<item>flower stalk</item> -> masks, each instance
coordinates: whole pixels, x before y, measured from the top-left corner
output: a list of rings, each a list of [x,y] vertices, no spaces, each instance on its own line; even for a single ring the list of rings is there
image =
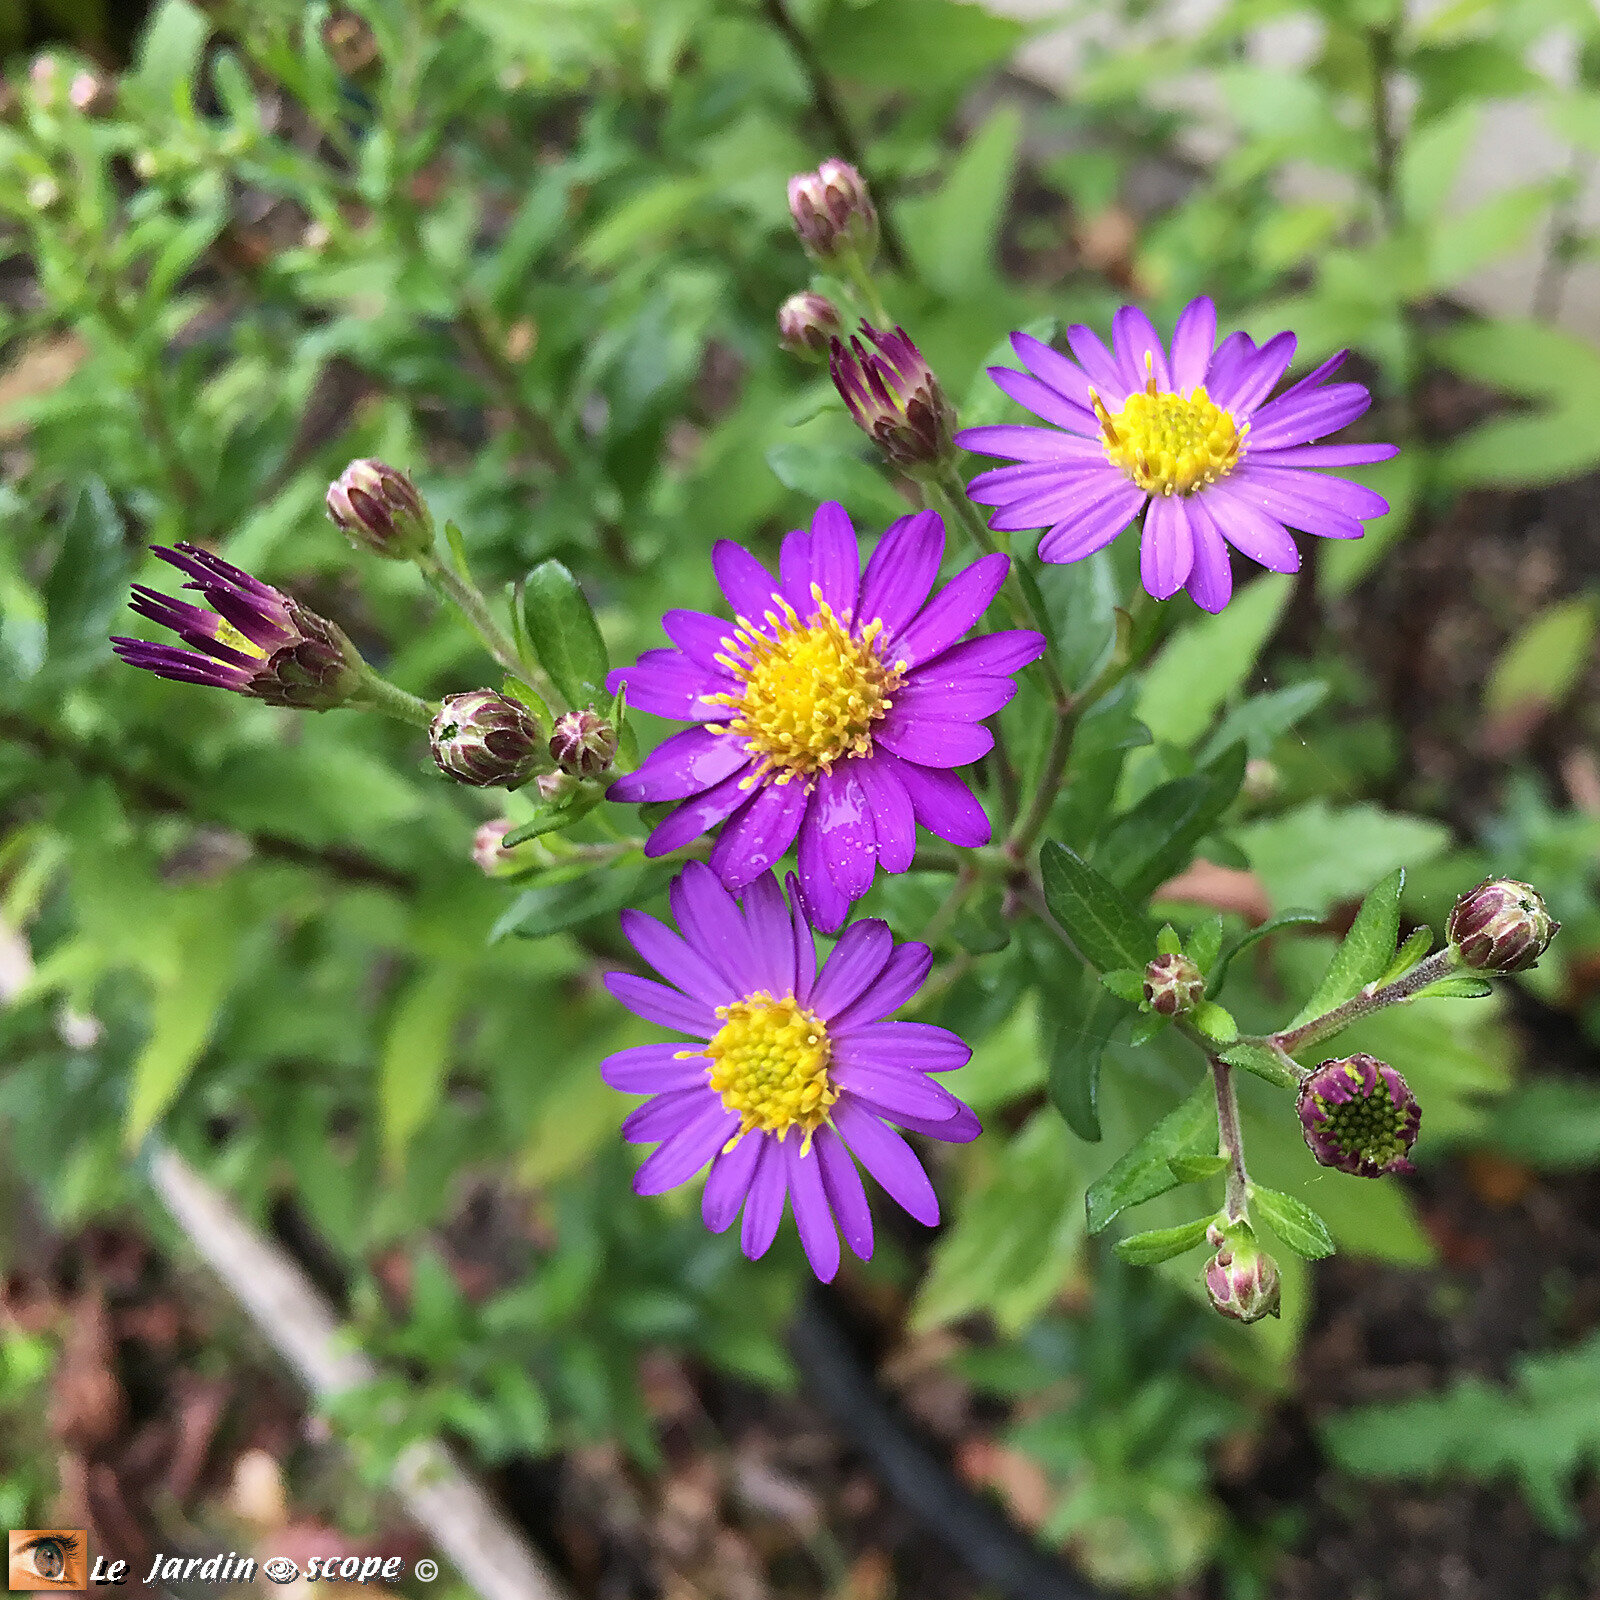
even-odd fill
[[[1457,960],[1452,951],[1447,948],[1426,958],[1408,972],[1386,985],[1368,987],[1330,1011],[1299,1026],[1269,1035],[1264,1041],[1269,1047],[1291,1057],[1335,1034],[1360,1018],[1390,1005],[1409,1001],[1426,988],[1457,970]]]

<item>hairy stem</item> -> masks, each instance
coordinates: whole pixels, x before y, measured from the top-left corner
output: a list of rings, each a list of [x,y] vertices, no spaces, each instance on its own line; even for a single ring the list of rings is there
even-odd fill
[[[1248,1203],[1248,1176],[1245,1163],[1241,1122],[1232,1066],[1215,1055],[1207,1055],[1216,1095],[1220,1152],[1228,1157],[1224,1210],[1230,1222],[1236,1222],[1246,1218]]]
[[[554,690],[542,673],[533,676],[533,668],[521,659],[515,644],[495,618],[484,596],[476,587],[431,551],[417,559],[417,564],[431,587],[461,612],[499,665],[512,675],[530,680],[547,701],[554,699]]]
[[[1292,1055],[1336,1033],[1360,1018],[1387,1006],[1409,1000],[1422,990],[1456,970],[1457,962],[1452,950],[1446,948],[1425,959],[1410,971],[1390,984],[1375,988],[1370,986],[1336,1008],[1297,1027],[1270,1035],[1266,1042],[1288,1055]]]
[[[435,709],[421,698],[401,689],[368,667],[363,666],[362,685],[352,702],[353,706],[369,708],[411,724],[423,727],[430,727]]]

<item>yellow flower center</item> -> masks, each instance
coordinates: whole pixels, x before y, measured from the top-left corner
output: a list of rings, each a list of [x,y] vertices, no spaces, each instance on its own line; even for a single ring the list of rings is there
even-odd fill
[[[717,696],[736,713],[723,725],[710,725],[711,732],[740,734],[758,758],[755,770],[745,781],[750,787],[770,770],[779,784],[829,771],[835,762],[872,751],[872,727],[888,710],[905,671],[905,663],[886,664],[874,645],[883,623],[876,619],[857,635],[851,632],[848,613],[842,620],[812,587],[818,610],[807,623],[782,599],[783,616],[767,612],[768,634],[740,617],[718,660],[743,683],[742,693]]]
[[[215,637],[219,643],[261,659],[265,659],[269,653],[247,637],[233,624],[225,618],[219,618],[219,623]]]
[[[804,1130],[803,1152],[839,1095],[829,1080],[830,1045],[824,1023],[790,996],[775,1000],[763,990],[715,1010],[723,1025],[700,1053],[710,1058],[709,1081],[727,1109],[741,1115],[741,1126],[727,1148],[754,1129],[777,1134],[781,1141],[796,1124]]]
[[[1113,417],[1096,395],[1090,395],[1100,425],[1105,456],[1146,493],[1187,495],[1226,476],[1238,462],[1248,428],[1238,429],[1231,414],[1219,408],[1200,385],[1186,395],[1156,389],[1153,376],[1144,390],[1133,392]]]

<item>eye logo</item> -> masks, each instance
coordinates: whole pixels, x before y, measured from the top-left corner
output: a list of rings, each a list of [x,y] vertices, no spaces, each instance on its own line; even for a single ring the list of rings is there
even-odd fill
[[[279,1556],[267,1559],[262,1566],[263,1574],[276,1583],[285,1584],[294,1581],[299,1575],[298,1565],[290,1558]]]
[[[82,1590],[86,1588],[87,1540],[85,1530],[13,1530],[8,1533],[9,1553],[9,1590],[23,1592]]]

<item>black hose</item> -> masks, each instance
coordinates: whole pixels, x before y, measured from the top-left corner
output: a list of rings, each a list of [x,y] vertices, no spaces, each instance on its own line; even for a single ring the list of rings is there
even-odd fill
[[[1036,1542],[992,1504],[960,1482],[940,1454],[924,1441],[892,1400],[882,1391],[845,1331],[826,1291],[815,1285],[804,1298],[790,1328],[789,1347],[814,1396],[835,1425],[870,1463],[889,1491],[983,1583],[992,1586],[1009,1600],[1104,1600],[1099,1591]]]

